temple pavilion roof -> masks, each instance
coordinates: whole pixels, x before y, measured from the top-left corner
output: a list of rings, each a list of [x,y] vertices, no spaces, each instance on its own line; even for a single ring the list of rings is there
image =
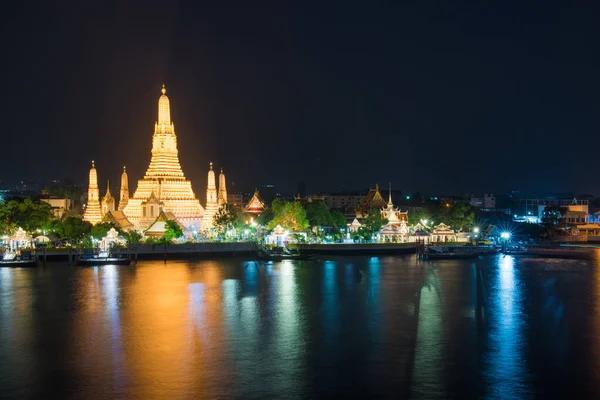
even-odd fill
[[[265,208],[264,203],[260,200],[258,192],[259,191],[255,191],[252,197],[245,207],[244,208],[244,212],[250,213],[261,214],[264,209]]]
[[[134,227],[132,223],[128,220],[123,211],[108,211],[103,218],[102,222],[109,222],[114,224],[118,226],[123,230],[128,230]]]
[[[387,203],[382,196],[379,190],[379,186],[377,184],[374,189],[372,187],[363,200],[356,209],[356,215],[361,218],[365,216],[368,210],[372,208],[381,209],[387,206]]]
[[[148,236],[162,236],[166,231],[166,225],[167,221],[175,221],[183,231],[186,229],[177,219],[173,212],[161,210],[157,218],[144,233]]]

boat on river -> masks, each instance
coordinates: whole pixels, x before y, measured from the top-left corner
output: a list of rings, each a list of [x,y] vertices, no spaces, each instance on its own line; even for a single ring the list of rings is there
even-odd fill
[[[38,263],[36,258],[31,251],[27,250],[23,250],[18,253],[14,252],[8,252],[4,253],[0,262],[0,267],[25,268],[37,267]]]
[[[296,249],[292,249],[286,246],[264,247],[264,246],[259,248],[258,253],[258,258],[262,260],[280,261],[285,260],[306,260],[312,258],[315,254]]]
[[[97,253],[85,253],[76,261],[77,265],[82,266],[91,266],[114,265],[131,265],[131,260],[129,256],[124,254],[111,254],[106,251],[101,251]]]
[[[428,244],[419,255],[419,258],[427,260],[450,259],[475,259],[481,256],[495,254],[498,252],[495,248],[484,248],[469,246],[430,245],[429,245]]]

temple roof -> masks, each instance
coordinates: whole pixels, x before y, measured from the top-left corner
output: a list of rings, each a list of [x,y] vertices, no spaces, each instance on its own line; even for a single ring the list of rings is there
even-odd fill
[[[379,210],[387,206],[387,202],[383,198],[379,190],[379,186],[376,185],[375,189],[370,189],[364,199],[359,205],[356,210],[357,216],[362,217],[369,209],[374,208]]]
[[[103,218],[102,222],[109,222],[114,224],[118,226],[123,230],[128,230],[134,227],[132,223],[128,220],[123,211],[108,211]]]
[[[380,235],[405,235],[409,233],[409,231],[408,227],[406,223],[402,223],[398,224],[388,224],[384,225],[378,233]]]
[[[259,196],[258,191],[255,191],[252,198],[250,200],[244,208],[244,212],[253,213],[257,213],[257,214],[261,213],[264,209],[264,203],[260,200]]]
[[[177,219],[173,212],[167,211],[166,212],[161,210],[157,218],[150,226],[145,232],[146,235],[153,236],[162,236],[166,231],[166,221],[175,221],[179,226],[182,230],[186,230],[185,226],[182,225]]]
[[[454,230],[452,230],[451,226],[449,226],[445,224],[443,222],[438,225],[434,227],[433,235],[434,234],[455,234]]]
[[[113,201],[114,203],[114,198],[111,194],[110,191],[110,187],[108,181],[107,184],[107,191],[102,201],[105,203]]]

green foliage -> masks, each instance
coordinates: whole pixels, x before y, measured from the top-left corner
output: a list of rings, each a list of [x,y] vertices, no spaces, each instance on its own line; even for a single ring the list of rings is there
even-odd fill
[[[55,222],[54,229],[61,239],[68,240],[72,244],[76,244],[80,242],[85,238],[87,239],[92,229],[92,224],[86,221],[83,221],[80,217],[72,216],[68,216],[65,220]]]
[[[274,215],[272,207],[268,207],[263,210],[263,211],[256,219],[257,224],[261,225],[262,226],[267,226],[269,223],[274,217]]]
[[[410,226],[414,226],[422,221],[427,220],[430,224],[432,220],[432,215],[435,213],[425,209],[420,209],[415,212],[409,212],[408,215],[408,222]]]
[[[364,232],[370,235],[380,230],[382,226],[388,223],[388,220],[382,217],[380,209],[371,208],[368,212],[367,216],[362,222],[362,227]]]
[[[474,225],[475,221],[475,212],[474,207],[469,204],[460,202],[459,203],[455,203],[449,207],[444,207],[449,209],[447,215],[447,224],[451,226],[454,230],[465,231],[471,230]]]
[[[300,202],[297,201],[289,202],[279,199],[275,199],[272,204],[273,218],[267,225],[267,229],[274,229],[277,225],[281,225],[285,229],[291,232],[299,232],[308,230],[309,223],[305,211]]]
[[[306,215],[309,222],[310,226],[314,227],[325,226],[332,226],[332,221],[331,214],[329,209],[325,203],[318,201],[320,202],[311,202],[307,204],[306,209]]]
[[[94,239],[99,240],[103,239],[107,234],[110,229],[115,228],[120,234],[120,228],[113,224],[109,222],[105,222],[94,225],[91,230],[91,235]]]
[[[155,245],[161,242],[157,238],[150,236],[148,237],[146,237],[145,241],[144,239],[144,244]]]
[[[341,239],[340,232],[340,228],[346,228],[346,218],[342,213],[336,210],[330,210],[325,203],[319,202],[307,203],[306,210],[307,218],[311,227],[330,227],[334,230],[327,235],[330,236],[337,240]],[[320,231],[316,231],[318,236]]]
[[[346,218],[342,213],[336,210],[332,210],[334,211],[331,211],[331,224],[338,232],[340,228],[345,228],[347,227],[347,223]]]
[[[29,233],[39,230],[47,230],[51,228],[54,217],[50,205],[44,202],[38,201],[33,201],[30,199],[12,200],[0,203],[0,230],[2,234],[11,235],[19,226]]]
[[[179,238],[183,236],[183,232],[180,226],[176,222],[172,220],[168,220],[165,224],[166,229],[164,234],[161,239],[161,242],[168,243],[172,242],[175,239]]]
[[[214,219],[214,225],[215,229],[220,233],[218,234],[223,234],[227,231],[234,229],[236,230],[242,227],[244,224],[241,217],[237,212],[234,207],[230,204],[223,204],[219,209]]]
[[[127,240],[128,245],[136,245],[141,244],[143,236],[140,232],[134,229],[130,229],[130,230],[123,233],[122,232],[122,236]]]
[[[558,205],[549,205],[544,208],[541,220],[541,224],[543,228],[542,236],[546,239],[551,240],[555,236],[558,229],[564,228],[564,220],[562,216],[566,213],[566,208]]]

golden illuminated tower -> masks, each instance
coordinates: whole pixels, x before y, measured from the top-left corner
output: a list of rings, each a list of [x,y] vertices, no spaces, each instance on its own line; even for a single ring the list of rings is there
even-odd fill
[[[211,229],[213,227],[214,217],[218,210],[219,205],[218,204],[217,191],[215,178],[215,174],[213,170],[213,165],[211,161],[208,175],[208,179],[207,190],[206,194],[207,200],[206,207],[202,221],[201,228],[203,230]]]
[[[115,211],[115,198],[111,195],[110,190],[110,184],[108,180],[107,182],[107,190],[105,195],[102,200],[101,206],[101,210],[102,216],[106,215],[108,212],[112,212]]]
[[[226,180],[225,175],[222,168],[219,177],[218,198],[218,207],[220,208],[222,205],[227,204],[227,197]]]
[[[124,165],[123,170],[123,172],[121,178],[120,196],[118,208],[119,211],[122,211],[128,203],[129,199],[128,178],[127,171],[126,173],[126,168]]]
[[[84,220],[89,222],[93,224],[96,224],[100,222],[102,218],[100,203],[99,198],[99,193],[97,177],[97,172],[95,168],[95,164],[92,160],[92,166],[89,173],[89,179],[88,198],[84,215]]]
[[[144,230],[148,228],[148,218],[153,210],[150,204],[158,203],[163,210],[172,212],[180,223],[186,227],[192,226],[199,228],[204,211],[192,189],[191,182],[185,178],[178,159],[177,140],[173,123],[170,117],[170,104],[163,84],[162,93],[158,102],[158,119],[156,123],[152,142],[151,161],[144,178],[138,181],[138,185],[133,196],[123,210],[127,218],[137,229]],[[152,194],[153,198],[149,201]]]

